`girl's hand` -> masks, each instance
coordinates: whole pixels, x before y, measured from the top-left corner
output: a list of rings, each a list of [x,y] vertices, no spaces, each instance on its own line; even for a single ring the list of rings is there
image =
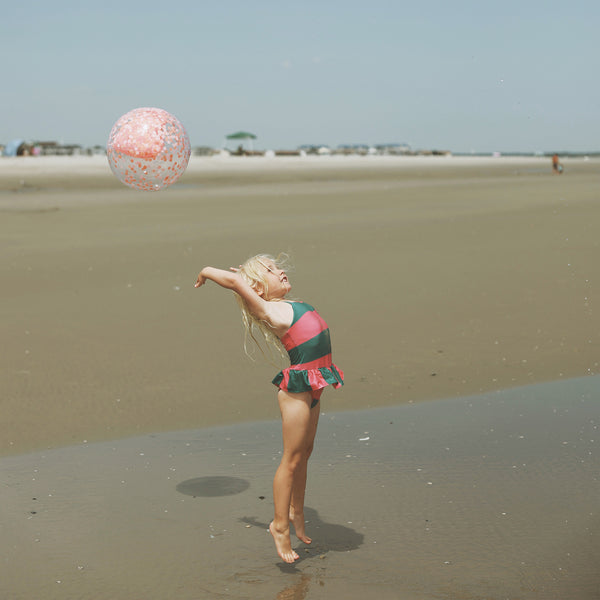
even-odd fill
[[[201,286],[206,283],[206,277],[203,276],[202,273],[200,273],[194,286],[195,288],[199,288]]]

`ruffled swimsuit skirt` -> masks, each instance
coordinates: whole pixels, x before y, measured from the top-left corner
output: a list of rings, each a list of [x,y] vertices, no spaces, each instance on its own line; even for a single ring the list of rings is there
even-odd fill
[[[343,372],[332,363],[330,332],[327,324],[312,306],[303,302],[289,302],[293,309],[293,321],[288,331],[281,339],[290,359],[290,366],[280,371],[272,381],[279,389],[293,393],[299,393],[309,391],[313,391],[313,398],[318,400],[324,388],[329,385],[338,388],[343,385]]]

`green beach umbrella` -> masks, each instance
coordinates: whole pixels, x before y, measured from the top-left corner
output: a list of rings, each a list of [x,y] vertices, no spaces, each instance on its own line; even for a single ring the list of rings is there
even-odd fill
[[[250,132],[239,131],[226,136],[226,139],[239,140],[250,140],[250,147],[252,150],[252,141],[258,137]]]
[[[253,134],[248,132],[241,131],[228,135],[227,134],[227,139],[256,139],[257,136]]]

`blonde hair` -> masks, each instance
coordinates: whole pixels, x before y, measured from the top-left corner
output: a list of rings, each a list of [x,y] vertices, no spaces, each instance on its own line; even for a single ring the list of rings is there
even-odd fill
[[[280,340],[274,333],[269,324],[256,318],[249,310],[243,298],[235,294],[238,303],[240,307],[244,332],[244,349],[247,355],[253,358],[248,349],[248,339],[250,338],[256,347],[268,361],[275,365],[277,358],[286,358],[287,354]],[[289,256],[281,252],[276,258],[268,254],[259,254],[248,259],[240,266],[239,275],[256,291],[263,290],[265,300],[269,297],[268,283],[265,274],[265,260],[272,261],[279,269],[288,270]]]

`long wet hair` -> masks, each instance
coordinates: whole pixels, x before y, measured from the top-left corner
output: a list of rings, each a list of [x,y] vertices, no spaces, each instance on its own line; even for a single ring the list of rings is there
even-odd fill
[[[277,359],[286,358],[287,354],[280,340],[266,322],[258,319],[252,315],[243,299],[239,295],[235,294],[238,303],[240,307],[244,329],[244,349],[247,355],[254,358],[248,348],[248,341],[251,340],[253,344],[269,362],[276,365]],[[278,269],[289,270],[289,256],[281,252],[277,257],[267,254],[259,254],[248,259],[240,266],[239,275],[255,290],[264,289],[264,298],[269,299],[268,283],[266,279],[264,260],[268,260],[274,263]]]

